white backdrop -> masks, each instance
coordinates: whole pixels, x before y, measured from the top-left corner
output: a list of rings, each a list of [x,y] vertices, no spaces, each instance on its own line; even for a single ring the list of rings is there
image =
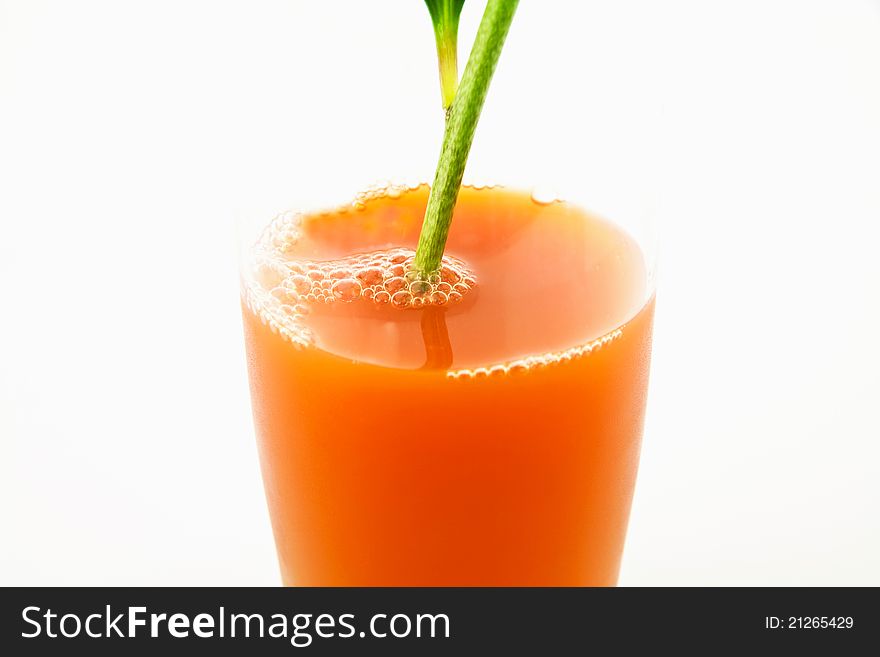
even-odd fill
[[[294,178],[296,90],[276,89],[293,66],[284,53],[296,0],[269,2],[0,0],[0,439],[0,584],[276,584],[278,577],[250,422],[237,295],[231,208],[235,200]],[[569,19],[612,26],[589,37],[608,40],[635,14],[653,28],[645,34],[644,54],[663,75],[658,91],[668,152],[662,154],[662,248],[652,381],[642,463],[621,578],[621,584],[880,584],[880,412],[880,294],[880,4],[869,0],[601,1],[563,4]],[[403,31],[424,9],[417,0],[375,3]],[[470,1],[463,17],[463,44],[470,41],[481,3]],[[279,101],[268,109],[254,100],[275,94]]]

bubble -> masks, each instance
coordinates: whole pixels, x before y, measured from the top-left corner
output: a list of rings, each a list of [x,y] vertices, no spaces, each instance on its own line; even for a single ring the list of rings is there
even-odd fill
[[[351,278],[344,278],[339,280],[333,285],[332,290],[334,297],[340,301],[349,303],[354,301],[362,294],[362,287],[359,282]]]
[[[304,276],[300,275],[295,275],[289,279],[292,289],[299,295],[303,295],[308,294],[312,286],[312,284],[310,280]]]
[[[454,284],[461,280],[461,276],[455,271],[451,267],[443,266],[440,271],[440,277],[442,282],[449,284]]]
[[[287,273],[284,267],[272,262],[261,262],[255,268],[255,275],[258,283],[265,289],[271,289],[281,284]]]
[[[385,290],[392,295],[406,287],[406,282],[404,278],[400,277],[394,277],[385,281],[384,286]]]
[[[532,201],[539,205],[549,205],[559,200],[559,195],[553,190],[549,188],[539,186],[534,188],[532,191],[531,196]]]
[[[372,266],[368,268],[360,270],[357,274],[356,277],[363,286],[372,286],[381,284],[384,279],[384,272],[379,266]]]
[[[295,292],[279,286],[271,290],[271,295],[283,304],[295,304],[299,297]]]
[[[413,299],[411,294],[408,291],[402,290],[397,292],[391,296],[391,304],[398,308],[402,308],[406,307],[410,305]]]
[[[373,298],[374,303],[382,305],[386,304],[390,302],[391,296],[388,292],[383,290],[376,293]]]
[[[414,280],[409,285],[409,290],[413,297],[420,299],[428,295],[432,292],[432,286],[428,281],[422,280]]]
[[[448,295],[440,291],[436,291],[431,294],[430,298],[430,302],[435,305],[442,305],[446,304],[449,300]]]

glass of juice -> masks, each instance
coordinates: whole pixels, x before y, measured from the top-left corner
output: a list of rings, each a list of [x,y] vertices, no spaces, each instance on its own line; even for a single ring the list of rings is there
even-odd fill
[[[284,584],[315,586],[610,586],[617,582],[639,457],[648,380],[654,301],[653,251],[648,226],[652,208],[644,158],[632,158],[648,123],[605,122],[601,127],[586,128],[585,118],[608,119],[592,105],[605,92],[613,105],[619,92],[596,84],[590,94],[554,78],[559,51],[526,65],[516,53],[527,50],[530,30],[541,31],[541,18],[532,7],[533,18],[519,17],[504,56],[548,82],[552,97],[530,98],[516,84],[517,72],[500,69],[489,100],[511,105],[525,135],[515,146],[492,128],[492,105],[488,103],[465,181],[455,209],[441,268],[425,281],[409,275],[430,190],[431,171],[419,158],[400,157],[405,177],[370,170],[376,159],[393,169],[395,157],[345,151],[345,139],[337,141],[340,169],[335,186],[320,166],[302,170],[300,202],[295,209],[257,218],[258,230],[244,241],[241,297],[254,418],[262,472]],[[391,182],[364,186],[348,184],[346,165],[370,177],[391,176]],[[413,147],[436,155],[436,133],[431,133]],[[320,201],[313,191],[331,189]]]

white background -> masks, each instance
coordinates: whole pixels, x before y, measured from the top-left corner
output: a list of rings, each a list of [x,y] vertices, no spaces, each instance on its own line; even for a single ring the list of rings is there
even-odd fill
[[[352,2],[0,1],[0,584],[276,584],[278,577],[249,416],[233,245],[233,207],[290,185],[309,167],[332,167],[333,162],[304,162],[296,153],[363,132],[371,110],[321,105],[320,78],[348,76],[354,104],[371,97],[353,48],[401,37],[401,71],[418,103],[409,114],[420,117],[438,101],[428,18],[419,0],[375,1],[373,23],[344,20]],[[662,136],[655,181],[661,189],[662,254],[652,379],[643,456],[620,583],[629,585],[880,584],[880,345],[880,257],[880,4],[866,0],[619,1],[554,3],[568,25],[582,24],[589,48],[614,50],[631,28],[638,37],[627,56],[587,62],[607,80],[626,77],[633,61],[649,62]],[[336,60],[291,59],[291,40],[312,30],[338,31]],[[463,18],[462,44],[469,43],[481,4],[470,0]],[[630,114],[611,107],[602,116],[609,130],[625,131]],[[304,4],[329,7],[317,25],[296,23]],[[553,4],[523,0],[518,20]],[[408,138],[385,135],[389,150]],[[552,47],[550,31],[532,48]]]

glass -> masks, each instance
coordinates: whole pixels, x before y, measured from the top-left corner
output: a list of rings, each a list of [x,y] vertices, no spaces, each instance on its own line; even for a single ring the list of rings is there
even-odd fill
[[[626,84],[585,66],[607,42],[586,43],[576,25],[559,19],[559,12],[582,11],[565,2],[552,12],[525,2],[516,17],[483,113],[447,245],[445,267],[427,286],[406,276],[415,244],[443,129],[432,44],[420,31],[390,27],[381,14],[351,5],[356,29],[331,43],[302,29],[291,42],[293,62],[309,56],[321,74],[311,76],[310,102],[292,112],[302,133],[299,175],[283,191],[293,200],[276,203],[280,214],[250,211],[242,223],[242,305],[256,430],[261,464],[283,581],[291,585],[615,585],[636,475],[646,397],[654,300],[653,188],[651,170],[656,110],[635,69]],[[299,3],[303,25],[334,21],[327,3]],[[471,38],[464,14],[461,38],[463,58]],[[398,20],[428,21],[424,7]]]

